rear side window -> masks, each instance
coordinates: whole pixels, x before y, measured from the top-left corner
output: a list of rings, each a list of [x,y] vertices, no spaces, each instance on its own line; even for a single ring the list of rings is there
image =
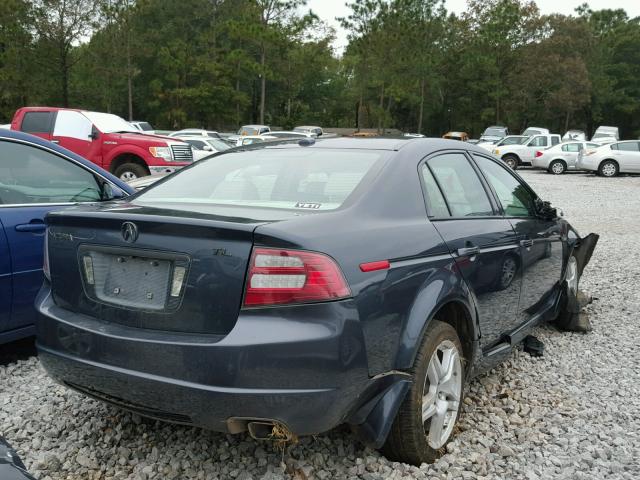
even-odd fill
[[[493,215],[493,210],[483,185],[465,155],[460,153],[447,153],[432,158],[428,161],[428,165],[442,190],[452,216],[457,217],[486,216]]]
[[[21,131],[28,133],[50,134],[52,131],[54,112],[46,112],[35,111],[31,112],[26,112],[23,118],[21,126]]]
[[[424,184],[425,194],[430,215],[437,218],[448,217],[450,216],[445,200],[435,179],[426,164],[422,166],[422,177]]]
[[[382,159],[383,153],[376,151],[348,151],[308,148],[290,149],[269,149],[230,153],[216,157],[214,161],[204,160],[177,174],[165,182],[147,189],[136,199],[141,203],[171,203],[212,204],[297,210],[332,210],[340,207],[376,163]]]
[[[576,143],[572,143],[570,144],[566,144],[562,146],[562,151],[576,153],[582,150],[582,144]]]

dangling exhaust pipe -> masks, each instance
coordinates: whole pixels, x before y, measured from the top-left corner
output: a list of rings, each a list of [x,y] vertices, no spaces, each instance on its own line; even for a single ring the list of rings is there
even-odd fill
[[[297,437],[286,425],[279,421],[271,419],[243,418],[234,417],[227,420],[227,425],[230,433],[235,433],[248,432],[251,437],[256,440],[280,442],[284,443],[293,442],[297,442]]]

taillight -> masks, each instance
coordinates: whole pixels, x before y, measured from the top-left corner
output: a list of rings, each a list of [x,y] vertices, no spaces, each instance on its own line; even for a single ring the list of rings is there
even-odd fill
[[[536,151],[535,156],[537,158],[542,156],[543,154],[543,152],[541,151]]]
[[[351,292],[338,265],[328,256],[320,253],[304,251],[267,248],[254,248],[251,257],[247,278],[244,301],[244,306],[247,307],[327,301],[345,298],[351,296]]]
[[[45,232],[44,244],[43,261],[43,272],[46,279],[50,281],[51,280],[49,260],[48,247],[48,233],[49,235],[48,228]]]

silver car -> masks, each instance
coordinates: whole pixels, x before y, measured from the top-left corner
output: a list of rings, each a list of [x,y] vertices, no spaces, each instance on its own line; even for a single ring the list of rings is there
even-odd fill
[[[535,155],[532,161],[532,167],[537,168],[544,169],[551,173],[558,175],[564,173],[568,170],[578,170],[577,163],[579,154],[584,150],[598,148],[598,144],[590,142],[578,141],[570,141],[553,146],[549,149],[536,151]]]
[[[595,171],[598,175],[606,177],[612,177],[622,173],[640,173],[640,141],[624,141],[607,144],[592,150],[586,150],[580,153],[578,159],[578,168],[585,170]]]

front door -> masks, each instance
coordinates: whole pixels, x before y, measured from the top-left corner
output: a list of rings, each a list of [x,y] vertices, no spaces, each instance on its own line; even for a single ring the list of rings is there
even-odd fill
[[[0,143],[0,218],[8,247],[10,262],[11,266],[12,298],[11,318],[7,325],[9,330],[32,324],[35,319],[34,299],[43,282],[42,272],[45,231],[44,217],[51,210],[78,202],[93,202],[101,200],[101,188],[95,175],[83,167],[69,160],[36,146],[3,139]],[[0,261],[0,275],[2,272],[2,261]],[[0,252],[3,247],[0,240]]]
[[[508,169],[492,159],[478,155],[474,155],[475,160],[499,200],[504,216],[512,225],[520,245],[522,264],[522,292],[519,304],[519,324],[525,324],[550,307],[555,299],[554,294],[558,291],[556,287],[561,279],[563,263],[563,248],[560,223],[555,220],[544,220],[536,215],[535,194]]]
[[[460,152],[450,152],[431,157],[422,167],[422,173],[429,202],[432,206],[432,223],[446,242],[461,274],[476,298],[481,332],[481,346],[485,350],[502,341],[505,334],[514,329],[517,323],[517,312],[521,286],[520,264],[520,250],[515,233],[509,221],[498,215],[495,206],[490,199],[485,185],[464,153]]]
[[[99,141],[93,139],[94,134],[97,135],[90,120],[81,113],[73,110],[60,110],[57,115],[52,136],[53,140],[63,147],[75,153],[100,165],[99,152]]]

